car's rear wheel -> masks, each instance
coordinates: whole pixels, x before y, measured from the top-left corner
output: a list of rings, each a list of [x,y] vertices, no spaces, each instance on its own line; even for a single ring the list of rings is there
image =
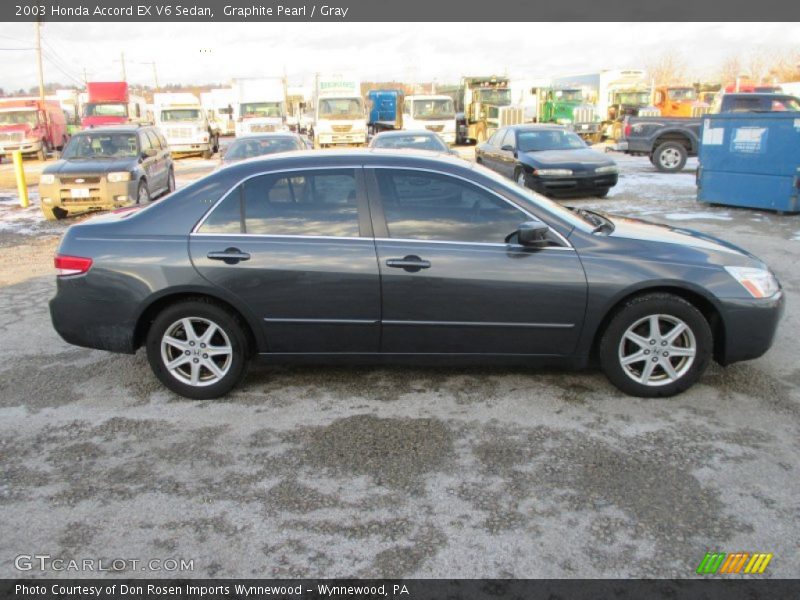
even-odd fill
[[[686,300],[670,294],[655,293],[636,297],[626,302],[615,314],[601,338],[599,351],[602,369],[613,384],[627,394],[643,397],[668,397],[683,392],[694,384],[704,372],[712,355],[713,339],[710,327],[702,313]]]
[[[684,167],[688,158],[688,153],[686,148],[681,142],[664,142],[655,149],[651,162],[655,165],[657,169],[663,172],[680,172]]]
[[[155,375],[171,390],[185,397],[195,399],[208,399],[220,397],[227,393],[242,380],[246,372],[249,354],[248,338],[239,319],[218,305],[202,300],[182,302],[169,306],[157,316],[149,330],[146,343],[148,359]]]
[[[170,168],[168,179],[167,194],[174,192],[176,188],[176,184],[174,170]]]

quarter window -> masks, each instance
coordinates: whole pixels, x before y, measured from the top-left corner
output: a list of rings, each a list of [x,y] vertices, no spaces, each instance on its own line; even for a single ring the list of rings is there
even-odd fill
[[[513,129],[509,129],[506,134],[500,147],[506,146],[510,146],[512,148],[516,148],[515,132]]]
[[[244,182],[230,194],[211,214],[199,230],[205,233],[241,233],[263,235],[327,236],[338,237],[359,237],[359,225],[355,173],[351,168],[330,170],[286,173],[257,176]]]
[[[156,133],[152,129],[144,132],[148,137],[153,148],[160,150],[162,149],[161,143]]]
[[[377,169],[377,177],[388,231],[390,238],[463,242],[472,243],[504,243],[507,236],[515,231],[521,223],[530,220],[527,215],[501,198],[472,184],[450,176],[423,172],[382,169]]]

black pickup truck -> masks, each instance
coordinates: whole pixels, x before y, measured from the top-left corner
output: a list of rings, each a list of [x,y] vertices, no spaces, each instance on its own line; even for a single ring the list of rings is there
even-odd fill
[[[700,144],[702,118],[681,117],[626,117],[623,124],[623,137],[612,149],[635,155],[647,155],[656,168],[664,172],[679,172],[684,168],[688,157],[697,155]],[[711,113],[746,112],[800,111],[800,99],[791,95],[771,93],[735,93],[721,95],[711,109]]]

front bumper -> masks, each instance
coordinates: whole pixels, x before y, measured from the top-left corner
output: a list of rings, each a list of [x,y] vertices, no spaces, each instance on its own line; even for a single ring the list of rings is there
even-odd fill
[[[134,180],[110,183],[103,177],[96,181],[91,180],[87,183],[73,183],[61,181],[53,184],[39,184],[39,191],[40,199],[43,212],[62,213],[62,216],[79,214],[99,210],[106,210],[129,205],[136,201],[138,182]]]
[[[576,133],[580,135],[589,134],[597,134],[600,130],[600,123],[590,122],[592,123],[574,123],[570,125],[570,128]]]
[[[771,346],[781,318],[785,309],[785,295],[782,290],[772,297],[764,299],[721,299],[721,315],[724,327],[724,338],[722,346],[717,348],[717,361],[723,365],[758,358],[767,352]]]
[[[0,154],[10,154],[16,151],[21,151],[23,154],[34,153],[38,152],[42,147],[42,141],[35,141],[33,142],[9,142],[0,144]]]
[[[367,135],[365,131],[361,133],[322,133],[318,134],[319,142],[322,145],[361,145],[367,143]]]
[[[529,176],[530,187],[536,191],[547,194],[571,193],[596,191],[613,187],[618,183],[618,173],[611,174],[576,176],[543,177]]]
[[[210,142],[200,142],[196,143],[186,142],[184,143],[169,143],[169,148],[170,152],[178,154],[179,153],[192,153],[203,152],[212,148]]]

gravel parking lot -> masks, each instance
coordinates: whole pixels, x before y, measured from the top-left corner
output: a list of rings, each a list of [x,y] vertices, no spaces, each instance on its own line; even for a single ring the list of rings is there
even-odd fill
[[[660,175],[645,158],[619,157],[622,177],[607,199],[577,199],[566,202],[698,229],[747,247],[774,267],[789,299],[773,350],[757,361],[709,370],[698,385],[679,397],[659,401],[624,397],[599,373],[542,372],[523,369],[253,367],[243,387],[221,401],[189,401],[167,392],[151,374],[144,354],[122,356],[68,346],[52,330],[46,305],[55,288],[51,257],[66,223],[43,223],[35,201],[30,210],[17,209],[14,187],[0,187],[0,487],[0,576],[90,576],[98,573],[16,571],[14,556],[40,553],[62,558],[193,559],[193,572],[142,571],[126,575],[213,577],[691,577],[706,551],[775,553],[765,577],[796,577],[800,569],[800,319],[794,305],[800,291],[800,217],[698,204],[695,200],[694,160],[681,175]],[[179,186],[209,170],[217,163],[189,158],[178,162]]]

